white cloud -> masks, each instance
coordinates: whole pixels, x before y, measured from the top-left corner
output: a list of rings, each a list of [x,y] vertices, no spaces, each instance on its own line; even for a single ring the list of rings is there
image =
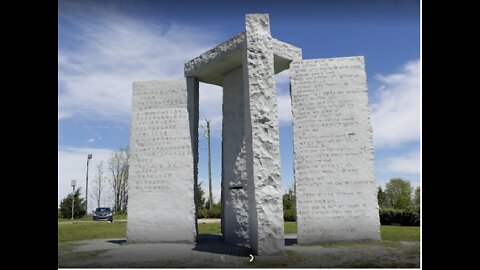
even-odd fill
[[[120,14],[113,10],[106,10],[95,8],[87,8],[80,3],[70,4],[76,6],[70,6],[66,3],[61,6],[59,13],[59,41],[58,64],[59,86],[59,120],[74,116],[78,110],[88,110],[95,113],[84,114],[83,117],[104,117],[108,119],[127,119],[130,111],[132,86],[133,81],[164,79],[175,77],[183,77],[183,64],[214,46],[218,42],[213,42],[214,38],[211,32],[192,26],[181,26],[174,23],[162,25],[157,25],[143,21],[136,20],[125,14]]]
[[[372,104],[372,121],[374,136],[373,136],[376,147],[393,146],[397,146],[403,143],[413,141],[419,141],[420,137],[420,62],[418,60],[407,63],[402,69],[401,72],[387,75],[377,75],[376,79],[380,81],[382,85],[377,91],[377,101]]]
[[[97,148],[82,148],[67,146],[65,147],[61,147],[58,151],[58,203],[70,193],[72,192],[72,188],[70,184],[72,179],[76,179],[77,183],[76,189],[80,187],[82,196],[85,196],[86,172],[87,155],[92,154],[92,158],[89,163],[89,191],[93,187],[92,183],[96,173],[96,168],[98,163],[103,160],[104,162],[104,167],[107,163],[108,159],[113,151],[111,149]],[[93,200],[89,199],[89,211],[92,211],[95,206]],[[110,184],[106,185],[105,190],[109,189]],[[105,176],[108,176],[108,172],[105,169]],[[108,193],[103,197],[107,200]]]
[[[58,120],[59,120],[71,117],[72,115],[71,113],[63,111],[59,111],[58,114]]]
[[[222,118],[223,91],[222,87],[210,84],[200,83],[199,88],[199,132],[202,137],[203,133],[206,129],[206,124],[205,119],[210,119],[211,137],[221,138],[222,121],[223,117]]]
[[[275,81],[276,85],[287,85],[286,89],[287,91],[290,83],[290,71],[291,70],[287,69],[275,75]]]
[[[291,100],[291,99],[289,94],[281,94],[277,96],[278,110],[279,125],[290,123],[292,121]]]
[[[96,141],[94,140],[96,139],[92,138],[87,141],[90,143]]]
[[[291,102],[290,91],[289,92],[290,84],[290,73],[289,69],[275,75],[275,81],[277,96],[278,115],[279,125],[291,124],[292,120]]]
[[[420,173],[420,156],[419,151],[413,151],[405,155],[396,157],[388,158],[382,161],[379,165],[379,170],[383,172],[399,173],[410,174],[416,174]]]

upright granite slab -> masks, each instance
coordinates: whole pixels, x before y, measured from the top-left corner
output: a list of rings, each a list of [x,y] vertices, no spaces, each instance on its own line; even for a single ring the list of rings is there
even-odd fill
[[[294,142],[294,162],[297,216],[297,236],[298,244],[306,244],[333,241],[380,239],[380,228],[377,197],[377,188],[374,172],[374,161],[372,137],[364,61],[363,57],[338,58],[306,60],[291,62],[291,88]]]
[[[279,137],[277,101],[274,76],[274,64],[273,41],[270,32],[270,26],[268,14],[246,14],[246,33],[243,58],[243,67],[245,94],[245,113],[246,129],[245,133],[247,168],[247,191],[249,202],[248,208],[249,212],[249,241],[250,247],[257,255],[269,255],[282,254],[284,250],[284,236],[283,213],[280,171]]]
[[[185,79],[178,80],[133,82],[133,90],[130,153],[131,153],[128,184],[129,189],[127,233],[127,243],[144,242],[186,242],[193,243],[196,238],[194,196],[194,174],[192,148],[189,114],[187,103],[187,92]]]
[[[226,243],[240,244],[247,245],[249,237],[247,182],[245,143],[245,109],[244,94],[243,69],[240,67],[226,73],[223,80],[223,115],[222,138],[222,205],[223,209],[222,214],[222,223],[224,239]]]

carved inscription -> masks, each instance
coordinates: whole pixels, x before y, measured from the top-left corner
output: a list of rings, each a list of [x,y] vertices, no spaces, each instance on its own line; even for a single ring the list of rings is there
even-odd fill
[[[177,178],[178,172],[189,166],[185,161],[191,161],[192,152],[190,144],[189,123],[188,114],[186,106],[186,89],[171,87],[166,83],[163,88],[151,87],[146,83],[139,85],[133,95],[133,102],[132,121],[134,125],[131,143],[135,149],[131,155],[132,165],[129,172],[133,180],[130,188],[145,192],[168,192],[172,187],[171,180]]]
[[[363,57],[350,57],[299,61],[291,63],[291,87],[294,130],[294,161],[296,185],[298,243],[305,243],[344,240],[367,239],[379,239],[378,207],[376,196],[376,183],[374,175],[372,135],[369,113],[365,71]]]
[[[132,111],[132,122],[130,146],[129,189],[127,239],[131,242],[193,242],[195,233],[193,182],[193,157],[191,144],[186,84],[184,78],[180,80],[135,82],[133,86]]]

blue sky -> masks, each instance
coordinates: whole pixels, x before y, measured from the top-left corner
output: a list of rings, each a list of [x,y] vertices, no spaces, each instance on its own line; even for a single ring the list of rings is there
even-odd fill
[[[361,55],[365,56],[369,97],[374,135],[376,172],[377,182],[383,186],[390,178],[401,177],[411,181],[414,186],[420,185],[420,127],[421,119],[420,96],[420,14],[419,1],[355,1],[260,1],[176,1],[59,1],[58,12],[58,201],[71,192],[70,179],[75,179],[84,191],[87,153],[93,153],[89,176],[94,179],[98,162],[107,160],[112,150],[129,145],[130,127],[130,106],[133,81],[154,80],[183,77],[183,64],[227,39],[244,30],[245,13],[269,13],[273,37],[301,48],[305,59],[352,56]],[[221,136],[221,88],[201,83],[200,90],[200,119],[212,118],[212,136],[213,188],[215,200],[220,200]],[[280,126],[282,185],[285,190],[293,186],[292,137],[288,71],[276,75]],[[200,135],[199,179],[207,190],[206,139]],[[110,204],[106,195],[104,204]],[[198,131],[203,136],[203,128]]]

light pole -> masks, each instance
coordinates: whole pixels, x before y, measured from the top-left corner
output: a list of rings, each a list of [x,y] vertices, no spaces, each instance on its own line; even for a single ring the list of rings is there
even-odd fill
[[[73,222],[74,216],[74,200],[75,192],[76,180],[71,180],[71,185],[73,189],[72,196],[72,214],[71,218]]]
[[[209,209],[212,210],[213,208],[212,191],[212,187],[211,168],[211,159],[210,134],[210,120],[207,120],[206,118],[207,125],[207,129],[208,147],[208,165],[209,183]]]
[[[87,164],[86,179],[86,189],[85,202],[86,210],[88,213],[88,172],[89,164],[89,160],[92,159],[92,154],[88,154],[87,160]]]

